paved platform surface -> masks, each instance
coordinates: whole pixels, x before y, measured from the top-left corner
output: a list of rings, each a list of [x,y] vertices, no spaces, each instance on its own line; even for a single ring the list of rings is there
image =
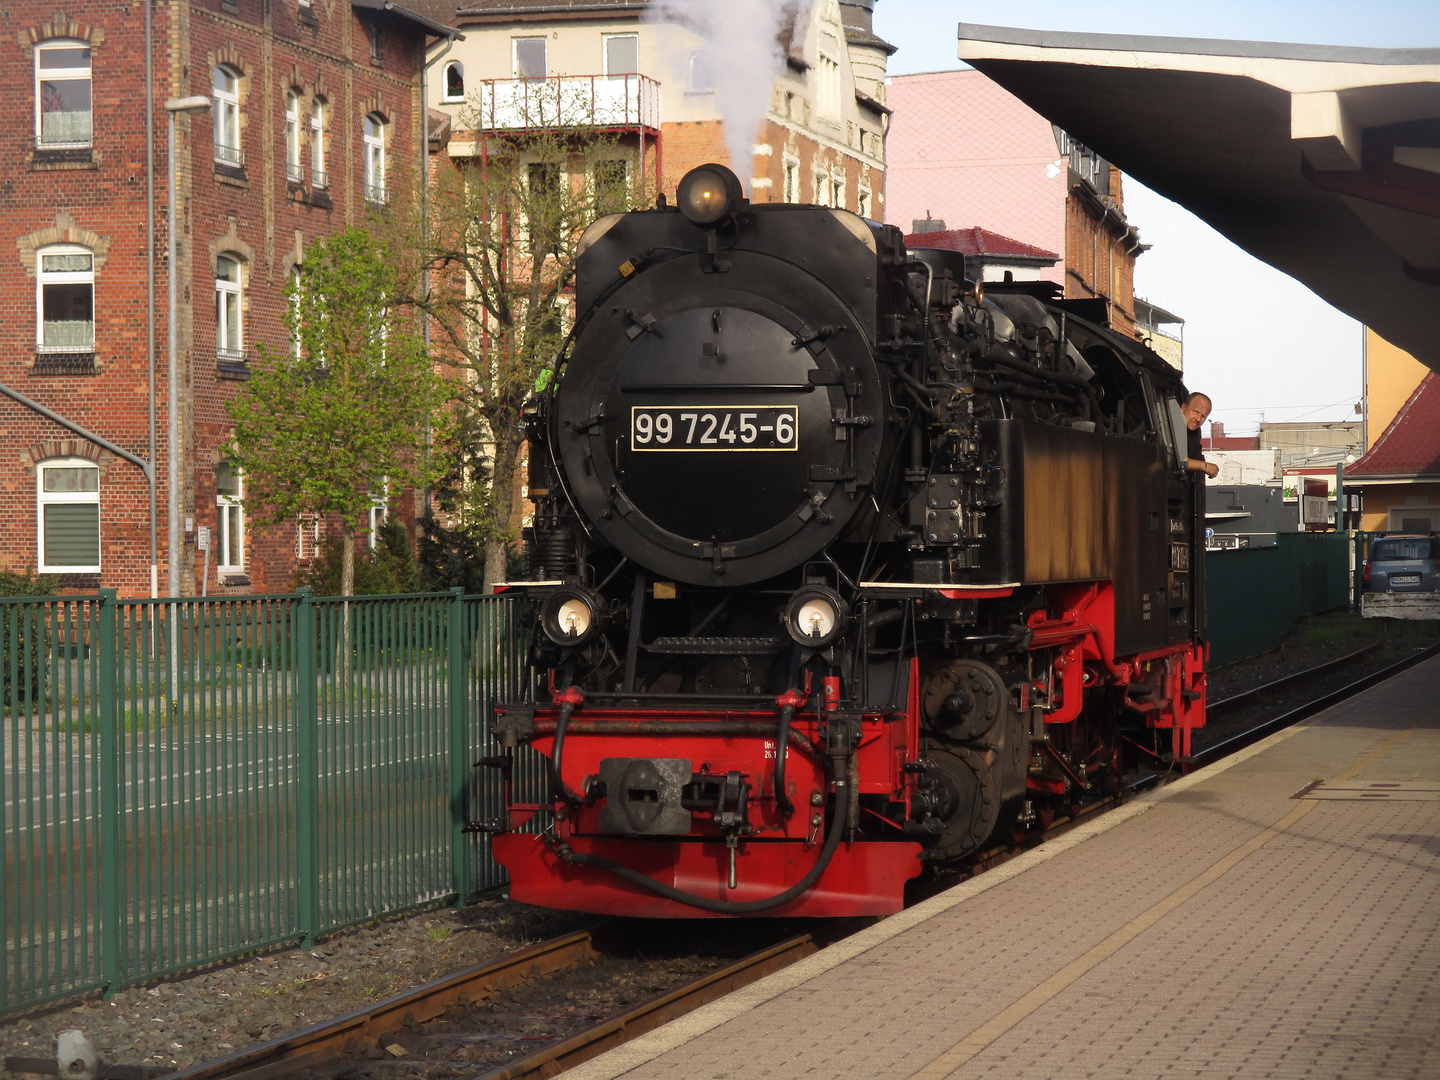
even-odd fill
[[[750,1080],[1153,1077],[1440,1078],[1440,661],[1439,657],[1221,763],[1131,803],[754,985],[566,1073],[567,1080]]]

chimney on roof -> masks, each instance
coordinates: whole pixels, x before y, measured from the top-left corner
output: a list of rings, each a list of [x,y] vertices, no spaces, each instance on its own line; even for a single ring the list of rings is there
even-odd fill
[[[920,234],[942,232],[946,230],[945,220],[932,218],[927,209],[927,217],[923,219],[912,219],[912,234]]]
[[[867,33],[873,33],[873,9],[875,0],[840,0],[842,21],[847,28],[853,27]]]
[[[1213,445],[1225,437],[1223,422],[1216,421],[1212,421],[1210,425],[1210,438]]]

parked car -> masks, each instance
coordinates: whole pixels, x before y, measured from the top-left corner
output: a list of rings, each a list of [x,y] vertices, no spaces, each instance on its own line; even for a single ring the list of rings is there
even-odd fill
[[[1440,618],[1440,537],[1429,535],[1391,535],[1374,538],[1362,572],[1362,611],[1363,615],[1421,619]]]

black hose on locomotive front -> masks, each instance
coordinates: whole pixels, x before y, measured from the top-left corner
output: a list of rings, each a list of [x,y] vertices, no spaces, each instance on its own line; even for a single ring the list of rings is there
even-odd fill
[[[830,825],[815,864],[799,881],[781,892],[762,899],[746,901],[728,901],[705,897],[664,884],[604,856],[578,852],[562,841],[554,846],[555,853],[565,864],[595,867],[671,900],[709,912],[731,915],[753,914],[774,909],[800,897],[817,883],[834,857],[850,816],[848,752],[830,754],[830,768],[835,789]]]

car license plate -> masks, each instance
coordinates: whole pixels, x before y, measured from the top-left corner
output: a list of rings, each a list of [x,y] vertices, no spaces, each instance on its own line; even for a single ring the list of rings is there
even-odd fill
[[[1420,579],[1419,574],[1402,574],[1398,575],[1391,575],[1389,580],[1392,585],[1411,585],[1418,584]]]
[[[798,407],[766,405],[730,406],[632,406],[631,445],[635,451],[720,451],[731,450],[798,451]]]

